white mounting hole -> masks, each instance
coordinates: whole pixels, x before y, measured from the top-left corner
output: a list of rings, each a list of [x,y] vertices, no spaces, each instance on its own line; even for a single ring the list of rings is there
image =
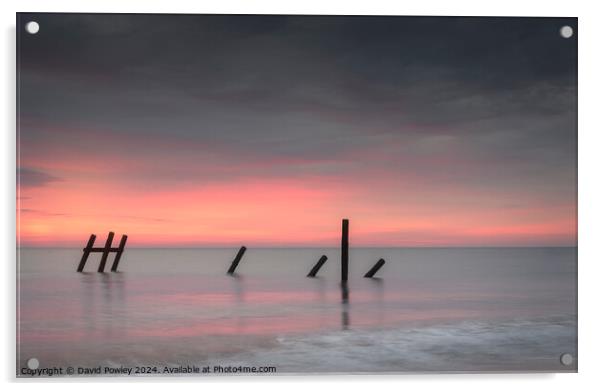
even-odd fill
[[[30,34],[36,34],[39,30],[40,27],[38,23],[34,21],[29,21],[25,26],[26,31]]]
[[[560,34],[563,38],[567,39],[573,36],[573,28],[570,26],[566,25],[560,28]]]
[[[27,367],[32,370],[34,370],[38,368],[39,366],[39,360],[36,358],[30,358],[27,362]]]
[[[573,357],[572,355],[568,353],[565,353],[560,356],[560,361],[563,365],[568,366],[570,366],[573,362]]]

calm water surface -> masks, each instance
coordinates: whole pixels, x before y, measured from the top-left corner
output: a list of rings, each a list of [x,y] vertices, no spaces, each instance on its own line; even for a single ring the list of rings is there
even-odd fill
[[[545,371],[576,371],[576,365],[562,366],[558,357],[564,352],[576,356],[576,248],[358,249],[350,250],[350,277],[346,289],[340,285],[339,249],[247,249],[234,277],[224,274],[238,249],[129,249],[124,253],[118,273],[95,274],[100,254],[91,255],[84,273],[75,273],[82,249],[20,249],[18,312],[18,368],[24,367],[28,358],[38,357],[41,367],[55,366],[214,365],[276,366],[278,373],[352,372]],[[315,279],[304,277],[323,253],[330,257]],[[374,280],[361,277],[382,256],[387,262]]]

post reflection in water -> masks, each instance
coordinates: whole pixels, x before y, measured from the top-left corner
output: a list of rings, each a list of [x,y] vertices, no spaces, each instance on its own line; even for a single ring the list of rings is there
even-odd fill
[[[86,331],[89,335],[93,335],[96,330],[96,322],[95,318],[97,310],[96,311],[95,288],[95,274],[88,273],[84,272],[81,281],[82,300],[81,303],[82,312],[81,317],[82,322],[85,326]]]
[[[342,281],[340,287],[341,285],[341,294],[342,314],[341,321],[343,330],[348,330],[350,325],[349,310],[349,290],[348,285],[346,281]]]
[[[232,277],[234,282],[235,296],[237,303],[244,303],[245,301],[245,296],[244,277],[235,273],[234,273],[230,276]]]
[[[320,328],[324,326],[330,313],[328,306],[324,305],[327,303],[327,293],[325,280],[319,276],[311,278],[312,282],[315,286],[315,296],[316,300],[320,303],[320,314],[317,318],[317,323]]]
[[[380,326],[384,326],[385,322],[384,294],[384,279],[377,277],[371,277],[369,283],[371,289],[374,293],[375,300],[374,300],[376,304],[375,308],[377,312],[376,316],[377,324]]]
[[[111,275],[106,273],[101,273],[99,276],[100,281],[101,295],[102,310],[103,314],[103,318],[108,320],[105,325],[106,325],[105,329],[103,330],[103,334],[108,338],[112,337],[113,331],[113,320],[115,319],[113,311],[112,294],[112,286]]]
[[[236,329],[239,334],[244,334],[246,327],[246,321],[245,317],[240,315],[245,311],[242,311],[245,301],[245,294],[244,277],[234,272],[231,276],[234,283],[235,297],[237,310],[236,311]]]
[[[88,333],[91,337],[99,333],[106,337],[112,337],[117,330],[124,330],[126,326],[125,321],[125,310],[126,305],[125,284],[125,279],[122,274],[112,273],[82,273],[81,286],[82,297],[81,306],[81,321]],[[99,313],[104,321],[97,320]]]
[[[312,279],[317,286],[316,290],[317,294],[316,296],[319,302],[323,303],[326,302],[326,289],[325,280],[318,276],[313,278]]]

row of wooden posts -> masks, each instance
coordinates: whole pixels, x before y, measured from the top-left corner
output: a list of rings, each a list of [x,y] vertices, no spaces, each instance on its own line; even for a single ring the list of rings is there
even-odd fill
[[[116,272],[127,241],[127,235],[122,235],[120,243],[118,247],[111,247],[114,235],[113,231],[109,233],[104,247],[94,247],[94,243],[96,239],[96,235],[92,234],[86,246],[83,250],[83,255],[77,269],[78,272],[83,272],[86,263],[90,253],[95,252],[102,252],[101,261],[97,271],[103,274],[108,257],[111,252],[115,252],[116,255],[111,268],[111,272]],[[349,242],[349,219],[342,219],[342,226],[341,249],[341,281],[346,282],[348,278]],[[233,275],[243,256],[246,250],[246,246],[242,246],[235,257],[226,274]],[[326,255],[322,255],[318,261],[308,273],[307,277],[315,277],[320,269],[328,259]],[[381,257],[363,277],[372,278],[379,269],[386,263]]]
[[[101,261],[98,268],[98,272],[103,273],[110,252],[115,252],[116,255],[111,268],[111,272],[116,272],[127,241],[127,235],[122,235],[120,243],[118,247],[111,247],[114,236],[114,232],[109,232],[104,247],[93,247],[96,237],[93,233],[90,237],[86,246],[83,250],[83,254],[77,269],[77,272],[83,272],[86,262],[91,252],[102,252]]]

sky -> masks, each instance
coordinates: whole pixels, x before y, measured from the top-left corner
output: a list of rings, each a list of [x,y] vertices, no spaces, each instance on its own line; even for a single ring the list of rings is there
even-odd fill
[[[561,38],[559,28],[569,24],[577,32],[576,18],[489,18],[163,15],[18,14],[18,233],[21,246],[83,246],[92,232],[103,240],[108,231],[129,235],[128,245],[160,247],[222,247],[239,246],[318,247],[339,245],[341,218],[350,218],[350,246],[576,246],[576,194],[577,134],[576,123],[577,37]],[[26,34],[22,26],[32,19],[40,24],[39,34]]]

